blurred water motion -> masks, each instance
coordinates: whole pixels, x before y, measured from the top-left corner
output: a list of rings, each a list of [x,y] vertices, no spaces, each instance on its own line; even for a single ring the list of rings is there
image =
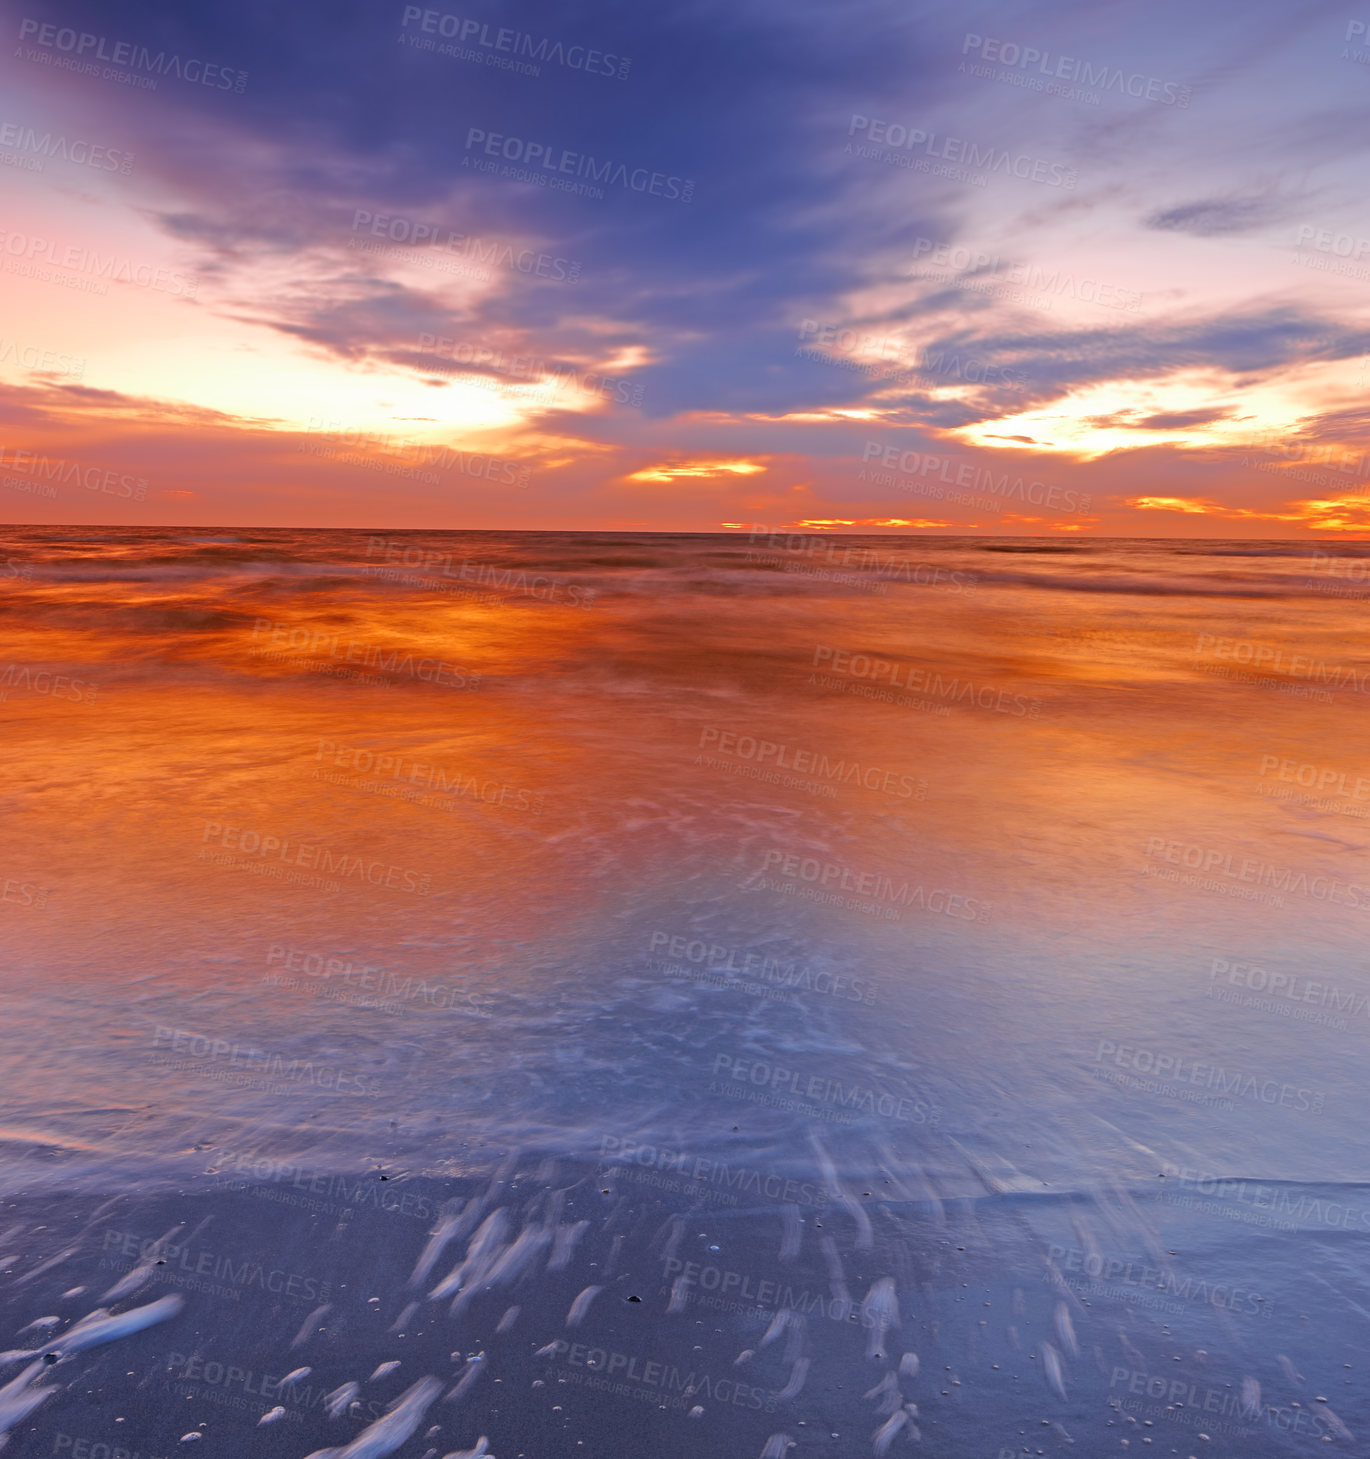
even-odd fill
[[[758,1453],[780,1433],[823,1455],[900,1451],[919,1429],[934,1453],[1116,1452],[1125,1438],[1235,1455],[1294,1452],[1366,1433],[1363,1126],[1370,1005],[1364,722],[1370,674],[1358,606],[1302,544],[632,535],[10,528],[4,693],[5,1188],[15,1227],[5,1279],[12,1333],[46,1314],[82,1317],[123,1273],[149,1264],[137,1303],[178,1279],[186,1311],[94,1353],[12,1430],[19,1454],[53,1453],[56,1433],[113,1444],[122,1403],[147,1455],[210,1415],[203,1452],[293,1454],[347,1442],[403,1394],[414,1454],[488,1441],[494,1454],[634,1453],[624,1425],[649,1425],[654,1453]],[[329,1378],[301,1413],[284,1390],[165,1387],[195,1360],[273,1376],[311,1363]],[[326,1286],[337,1310],[297,1352],[288,1345]],[[251,1258],[282,1280],[199,1291]],[[435,1371],[467,1385],[453,1408],[410,1386]],[[346,1380],[361,1383],[360,1408],[330,1421],[324,1399]],[[423,1353],[371,1387],[365,1375],[406,1346]],[[711,1372],[705,1399],[660,1375]],[[589,1350],[625,1357],[599,1387]],[[426,1296],[461,1258],[466,1271],[439,1300]],[[430,1238],[442,1254],[406,1286]]]

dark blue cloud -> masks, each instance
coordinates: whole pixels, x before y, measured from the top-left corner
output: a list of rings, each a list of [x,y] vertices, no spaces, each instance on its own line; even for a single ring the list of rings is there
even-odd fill
[[[1253,64],[1296,24],[1273,0],[1240,9],[1228,0],[1202,15],[1171,0],[1136,18],[1120,7],[1019,5],[965,13],[880,0],[834,5],[757,0],[693,0],[646,6],[621,0],[430,0],[419,8],[490,27],[467,45],[506,29],[553,47],[588,46],[615,60],[615,75],[597,75],[545,58],[536,77],[418,49],[402,37],[448,44],[441,32],[405,23],[406,5],[365,1],[39,0],[29,16],[248,72],[242,96],[164,77],[154,93],[52,74],[50,81],[136,141],[142,173],[161,176],[175,200],[157,214],[165,232],[202,252],[205,272],[230,289],[245,262],[317,257],[307,293],[233,303],[233,311],[349,361],[372,360],[422,372],[418,335],[529,340],[540,358],[569,363],[638,343],[656,362],[636,372],[650,417],[698,411],[777,413],[880,401],[905,419],[943,427],[1018,409],[1080,385],[1204,364],[1256,375],[1304,357],[1343,358],[1367,348],[1363,333],[1288,308],[1233,310],[1204,321],[1121,322],[1111,329],[1013,333],[979,324],[997,304],[956,288],[897,289],[916,237],[958,238],[984,194],[843,153],[852,112],[926,124],[945,134],[1096,164],[1093,182],[1079,195],[1039,188],[1001,196],[1025,227],[1077,218],[1082,228],[1115,203],[1153,231],[1220,237],[1249,233],[1283,215],[1273,191],[1254,184],[1223,190],[1194,165],[1194,142],[1213,121],[1117,95],[1098,110],[958,72],[968,30],[1194,83],[1196,106],[1232,91],[1224,65]],[[584,266],[579,283],[565,288],[508,271],[495,297],[454,308],[353,250],[357,210],[484,236],[528,238]],[[806,317],[860,325],[917,326],[953,309],[961,318],[924,347],[1013,370],[1015,382],[988,381],[962,403],[929,398],[938,372],[864,373],[797,356],[796,321]],[[689,205],[608,184],[600,201],[474,170],[473,129],[694,182]],[[856,321],[849,300],[883,281],[889,298]],[[1142,199],[1147,168],[1163,171],[1168,205]],[[1228,126],[1247,144],[1256,107],[1249,96]],[[39,69],[10,62],[30,81]]]
[[[1155,212],[1145,220],[1145,226],[1153,230],[1184,232],[1200,237],[1216,237],[1253,232],[1261,229],[1285,215],[1286,209],[1270,197],[1239,197],[1235,198],[1215,198],[1186,204]]]
[[[929,230],[938,211],[932,201],[891,221],[871,180],[841,157],[847,118],[858,105],[930,106],[948,85],[944,58],[928,59],[917,18],[891,4],[859,3],[837,10],[753,4],[524,3],[506,8],[443,0],[424,7],[568,47],[579,43],[632,62],[625,80],[547,63],[536,78],[412,49],[400,34],[443,41],[403,22],[404,4],[109,4],[54,2],[31,12],[43,19],[246,70],[248,87],[241,97],[164,78],[157,92],[109,95],[108,111],[139,137],[140,156],[173,183],[183,202],[161,215],[168,233],[207,250],[211,275],[255,254],[286,255],[323,244],[346,245],[356,210],[434,221],[449,230],[537,236],[585,265],[581,288],[557,295],[512,278],[497,307],[505,324],[555,333],[567,318],[588,312],[628,321],[664,361],[651,372],[651,397],[663,412],[721,405],[732,397],[776,401],[765,343],[809,303],[823,308],[865,280],[869,243]],[[473,171],[472,128],[695,183],[690,205],[610,185],[598,201]],[[377,281],[379,345],[392,315]],[[311,329],[287,317],[282,328]]]
[[[1027,393],[1038,401],[1050,400],[1066,391],[1107,380],[1152,378],[1190,367],[1211,366],[1251,380],[1305,360],[1347,360],[1370,352],[1370,330],[1339,324],[1290,306],[1238,312],[1184,322],[1150,321],[1110,329],[980,335],[964,330],[945,333],[932,347],[1001,362],[1027,380]],[[1010,410],[1016,402],[1013,394],[995,390],[993,403]]]

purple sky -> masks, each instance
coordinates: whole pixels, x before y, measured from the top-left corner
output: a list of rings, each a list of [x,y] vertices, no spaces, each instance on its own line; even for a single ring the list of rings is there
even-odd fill
[[[1370,145],[1370,11],[1340,6],[1008,6],[961,12],[902,4],[511,5],[457,11],[400,5],[60,3],[11,18],[0,141],[4,180],[1,487],[8,521],[724,530],[739,524],[917,531],[1293,537],[1370,531],[1366,414],[1370,229],[1363,154]]]

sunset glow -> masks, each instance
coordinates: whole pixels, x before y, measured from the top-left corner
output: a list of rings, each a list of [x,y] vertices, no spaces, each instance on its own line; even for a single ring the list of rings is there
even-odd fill
[[[8,17],[0,127],[0,700],[6,768],[0,810],[0,1450],[11,1459],[1351,1459],[1370,1443],[1370,963],[1370,641],[1370,3],[929,4],[927,0],[353,1],[27,0]]]
[[[967,33],[953,15],[902,16],[837,39],[818,20],[793,25],[795,49],[755,63],[785,86],[791,125],[771,130],[739,88],[695,87],[691,66],[666,66],[669,27],[634,21],[640,64],[594,80],[560,62],[511,76],[428,48],[422,9],[399,25],[379,14],[346,28],[338,44],[372,68],[363,94],[335,106],[333,74],[304,14],[232,34],[231,86],[113,81],[56,64],[56,39],[25,30],[8,60],[9,205],[0,245],[0,378],[8,451],[63,450],[149,484],[139,502],[7,491],[16,519],[231,522],[368,523],[381,482],[387,511],[416,526],[708,529],[760,514],[932,532],[1021,529],[1096,534],[1184,530],[1361,534],[1359,506],[1280,469],[1286,445],[1353,459],[1364,455],[1369,250],[1353,128],[1325,147],[1307,140],[1336,108],[1358,106],[1363,72],[1332,21],[1308,20],[1280,47],[1228,70],[1226,20],[1189,25],[1170,77],[1157,54],[1135,99],[1102,63],[1087,63],[1097,87],[1038,88],[1022,42]],[[868,468],[870,444],[898,459],[956,455],[972,468],[1027,473],[1091,503],[1089,511],[904,510],[901,475]],[[1043,12],[1022,22],[1064,76],[1080,55],[1152,44]],[[602,187],[547,187],[538,149],[605,158]],[[504,462],[521,483],[515,501],[470,471],[432,472],[427,457],[477,454]],[[834,45],[873,48],[841,68],[809,65]],[[158,32],[156,12],[133,11],[128,26]],[[799,482],[802,511],[779,507]]]

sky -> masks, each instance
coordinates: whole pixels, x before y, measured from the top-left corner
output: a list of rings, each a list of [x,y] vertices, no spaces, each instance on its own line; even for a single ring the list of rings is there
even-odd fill
[[[1370,533],[1370,124],[1370,4],[920,6],[906,0],[496,3],[153,3],[26,0],[7,15],[0,109],[0,520],[67,523],[734,532],[738,530],[1339,539]]]

